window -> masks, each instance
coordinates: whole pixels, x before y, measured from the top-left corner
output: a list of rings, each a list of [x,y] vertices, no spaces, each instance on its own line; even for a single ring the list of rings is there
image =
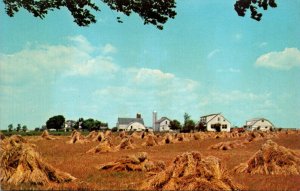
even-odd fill
[[[264,122],[264,120],[261,121]]]
[[[225,124],[226,125],[222,125],[222,129],[227,129],[227,125]]]
[[[218,117],[218,121],[220,121],[220,117]]]
[[[168,121],[166,121],[165,124],[168,124]]]

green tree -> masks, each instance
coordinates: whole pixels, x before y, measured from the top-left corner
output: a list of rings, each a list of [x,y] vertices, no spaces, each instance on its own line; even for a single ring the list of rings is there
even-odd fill
[[[11,17],[21,9],[25,9],[34,16],[43,19],[49,11],[65,8],[70,12],[74,19],[74,22],[81,26],[87,26],[92,23],[97,22],[93,12],[100,11],[100,5],[95,3],[93,0],[82,0],[78,1],[74,0],[42,0],[36,1],[14,0],[3,0],[6,13]],[[100,0],[114,11],[120,12],[129,17],[133,13],[135,13],[141,17],[145,24],[151,24],[155,26],[159,29],[163,29],[163,26],[169,18],[174,19],[177,14],[175,10],[176,6],[175,0]],[[258,21],[261,19],[262,15],[257,9],[262,7],[265,11],[269,7],[277,7],[275,0],[236,0],[234,7],[239,16],[245,16],[245,12],[250,8],[252,18]],[[117,22],[122,23],[121,17],[117,17]]]
[[[17,131],[18,133],[21,129],[21,124],[17,124],[16,132]]]
[[[11,132],[13,131],[13,124],[9,124],[8,127],[8,131]]]
[[[58,116],[54,116],[52,117],[47,120],[46,125],[47,129],[54,129],[58,130],[63,128],[63,125],[65,121],[65,119],[63,115],[56,115]]]
[[[175,119],[176,120],[172,120],[170,123],[170,129],[175,130],[180,130],[182,127],[179,121]]]
[[[237,0],[234,6],[234,8],[239,16],[245,16],[245,15],[246,12],[249,8],[251,12],[251,18],[256,20],[259,21],[261,20],[262,15],[263,14],[257,11],[262,8],[262,9],[267,10],[269,6],[270,7],[273,8],[277,7],[275,0]]]
[[[90,118],[88,119],[87,119],[83,121],[81,127],[82,125],[82,129],[89,130],[90,131],[95,128],[95,120],[91,118]]]
[[[23,125],[22,127],[22,131],[25,132],[28,130],[28,129],[26,125]]]
[[[195,123],[192,119],[191,121],[191,116],[187,113],[185,113],[184,116],[184,120],[183,131],[186,132],[194,131],[195,127]]]

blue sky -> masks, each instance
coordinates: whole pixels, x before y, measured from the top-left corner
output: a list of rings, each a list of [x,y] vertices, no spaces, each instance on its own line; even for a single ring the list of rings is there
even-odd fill
[[[5,130],[11,122],[15,125],[20,123],[32,128],[45,124],[46,120],[54,115],[61,114],[67,118],[76,120],[80,117],[97,119],[109,123],[110,128],[114,126],[118,117],[134,117],[138,112],[142,114],[147,126],[151,126],[152,111],[156,109],[159,117],[165,116],[182,121],[185,112],[189,113],[196,122],[201,115],[221,112],[234,125],[241,126],[249,119],[257,117],[266,117],[279,127],[300,127],[300,85],[300,22],[300,0],[286,1],[278,0],[278,8],[263,12],[262,21],[258,22],[247,17],[238,17],[233,8],[234,1],[204,0],[195,0],[177,2],[177,17],[173,20],[169,20],[161,32],[153,26],[144,25],[141,19],[135,15],[127,17],[112,11],[103,4],[101,13],[96,13],[97,23],[83,28],[76,25],[66,10],[50,12],[43,21],[34,17],[22,10],[10,19],[4,12],[4,4],[0,2],[0,105],[0,128]],[[122,16],[124,23],[120,24],[116,21],[116,16]]]

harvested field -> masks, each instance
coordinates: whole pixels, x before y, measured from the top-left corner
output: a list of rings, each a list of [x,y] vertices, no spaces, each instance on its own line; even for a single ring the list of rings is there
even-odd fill
[[[23,184],[16,186],[6,182],[1,182],[1,188],[6,190],[9,189],[49,189],[53,188],[57,189],[90,190],[133,190],[140,189],[145,180],[152,177],[145,171],[129,171],[99,170],[99,165],[115,162],[126,156],[131,156],[141,152],[147,152],[149,161],[163,161],[168,169],[172,165],[175,158],[187,152],[200,152],[202,159],[212,156],[218,158],[221,164],[221,169],[225,170],[233,183],[241,185],[244,190],[300,190],[300,175],[280,175],[262,174],[236,173],[233,169],[240,164],[249,160],[261,149],[263,144],[267,142],[269,136],[264,133],[264,137],[248,143],[243,147],[237,147],[230,150],[222,151],[208,148],[218,143],[239,140],[243,141],[248,137],[248,133],[242,133],[237,137],[222,135],[218,139],[214,139],[217,133],[199,133],[202,137],[196,141],[193,134],[188,137],[190,141],[182,141],[171,144],[162,144],[152,147],[144,146],[146,135],[144,139],[140,138],[134,138],[128,139],[128,136],[122,139],[120,138],[119,133],[112,133],[110,137],[113,148],[119,147],[126,148],[126,145],[134,145],[128,149],[120,149],[115,152],[104,152],[100,154],[86,153],[88,151],[102,143],[90,141],[83,144],[66,144],[71,138],[67,136],[60,136],[60,139],[50,141],[40,138],[40,136],[32,137],[21,137],[30,144],[33,143],[36,145],[35,149],[42,157],[44,162],[51,165],[54,168],[68,173],[77,178],[76,180],[68,183],[61,184],[57,187],[48,186],[28,185]],[[270,138],[279,145],[300,153],[300,134],[280,132]],[[158,139],[160,144],[166,137],[163,133]]]

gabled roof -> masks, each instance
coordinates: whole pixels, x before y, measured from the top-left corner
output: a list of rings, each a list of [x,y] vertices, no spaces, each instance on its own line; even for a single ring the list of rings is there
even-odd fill
[[[118,124],[123,125],[127,125],[134,122],[138,122],[144,125],[144,123],[143,118],[118,118]]]
[[[274,124],[267,119],[263,118],[254,118],[252,119],[251,119],[247,121],[246,122],[247,127],[248,126],[252,126],[256,123],[261,120],[263,120],[267,121],[272,124],[273,128],[274,126]],[[250,124],[247,124],[248,123]]]
[[[204,118],[208,117],[213,116],[210,120],[205,122],[205,123],[209,123],[211,121],[216,117],[219,115],[222,115],[223,118],[230,123],[230,121],[225,118],[221,113],[217,113],[215,114],[211,114],[199,117],[201,118],[206,117]],[[196,124],[199,125],[200,121]]]
[[[170,119],[166,117],[162,117],[162,118],[156,121],[155,123],[160,123],[165,120],[167,120],[172,121]]]
[[[222,113],[217,113],[215,114],[211,114],[202,116],[199,118],[212,116],[216,116]]]

